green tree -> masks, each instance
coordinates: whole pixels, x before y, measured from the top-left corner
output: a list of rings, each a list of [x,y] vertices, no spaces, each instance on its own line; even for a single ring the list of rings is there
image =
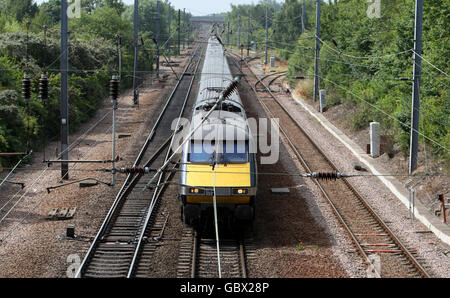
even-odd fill
[[[123,0],[105,0],[105,2],[106,6],[107,6],[114,9],[120,17],[122,14],[125,10],[125,4],[121,1]]]
[[[57,24],[61,19],[61,0],[50,0],[47,2],[45,2],[40,5],[39,9],[41,14],[42,14],[46,16],[51,19],[51,24]]]
[[[34,1],[32,0],[6,0],[6,1],[3,12],[4,12],[13,16],[20,22],[21,22],[26,18],[31,18],[37,13],[38,9],[37,4],[32,2]]]

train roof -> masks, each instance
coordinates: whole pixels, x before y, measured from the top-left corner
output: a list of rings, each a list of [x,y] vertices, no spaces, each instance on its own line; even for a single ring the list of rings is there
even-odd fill
[[[194,134],[191,139],[200,141],[203,140],[227,140],[242,141],[249,140],[250,136],[247,122],[245,118],[238,114],[230,112],[216,110],[212,112],[208,118]],[[192,119],[191,130],[196,128],[202,121],[206,113],[198,113]]]
[[[209,38],[208,44],[199,84],[199,93],[195,104],[194,109],[206,103],[210,100],[217,99],[221,93],[233,80],[232,74],[225,54],[225,49],[216,37],[214,36]],[[227,104],[230,105],[234,105],[243,111],[242,103],[238,93],[235,92],[229,96]]]

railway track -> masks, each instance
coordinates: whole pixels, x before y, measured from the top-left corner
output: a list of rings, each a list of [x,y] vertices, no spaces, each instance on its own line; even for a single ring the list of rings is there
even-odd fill
[[[273,77],[267,86],[270,87],[275,81],[281,77],[286,75],[287,72],[285,71],[279,71],[281,72],[277,72],[271,73],[260,78],[258,78],[258,80],[254,85],[256,90],[261,91],[265,90],[266,89],[264,85],[263,84],[264,80]],[[258,89],[258,85],[261,84],[263,88],[262,90]]]
[[[180,247],[179,262],[177,270],[177,278],[215,278],[219,277],[219,262],[217,258],[217,251],[216,240],[212,237],[202,236],[191,228],[185,228],[183,233],[182,242]],[[247,278],[247,259],[252,259],[254,254],[251,239],[238,237],[234,238],[221,239],[219,247],[220,253],[220,273],[223,278]]]
[[[143,174],[129,174],[125,180],[115,199],[113,204],[97,234],[77,273],[77,277],[96,278],[115,278],[148,277],[152,269],[152,257],[158,245],[158,240],[162,237],[169,215],[168,213],[159,210],[159,204],[167,182],[171,180],[174,172],[160,174],[157,186],[151,192],[142,190],[146,184],[143,178]],[[204,50],[203,42],[199,42],[176,85],[167,100],[160,114],[139,153],[132,167],[160,167],[168,158],[171,152],[171,146],[174,139],[174,133],[171,129],[172,121],[183,116],[186,110],[195,78],[201,62]],[[176,163],[173,167],[177,167]]]
[[[314,180],[353,242],[361,256],[367,264],[373,276],[385,278],[396,277],[423,277],[427,278],[431,276],[420,263],[414,250],[410,249],[392,232],[387,223],[382,220],[357,190],[345,179],[340,179],[336,181],[324,181]],[[301,126],[272,92],[253,71],[245,60],[240,65],[235,58],[230,56],[245,75],[248,82],[268,117],[280,119],[280,131],[302,164],[309,173],[318,172],[339,172],[338,168],[329,160],[324,152],[317,146],[309,135],[303,130]],[[374,266],[373,261],[373,256],[379,257],[381,267]],[[265,90],[261,91],[256,89],[256,84],[262,85]]]

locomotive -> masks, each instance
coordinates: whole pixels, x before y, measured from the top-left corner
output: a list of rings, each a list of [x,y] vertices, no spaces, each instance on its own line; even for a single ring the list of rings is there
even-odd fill
[[[217,105],[218,99],[233,79],[226,56],[226,50],[219,38],[213,34],[208,40],[204,63],[200,78],[199,89],[193,109],[189,129],[192,135],[184,145],[181,158],[179,195],[182,207],[181,211],[182,219],[185,225],[197,227],[204,219],[209,218],[213,212],[213,200],[215,195],[219,220],[228,224],[241,223],[247,223],[253,221],[255,214],[255,203],[257,191],[257,166],[252,133],[249,128],[246,113],[240,97],[237,91],[232,92]]]

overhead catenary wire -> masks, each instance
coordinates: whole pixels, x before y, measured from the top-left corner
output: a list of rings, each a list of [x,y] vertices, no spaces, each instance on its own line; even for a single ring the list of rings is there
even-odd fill
[[[25,192],[15,203],[3,217],[0,221],[0,225],[8,216],[26,196],[30,190],[30,188],[34,186],[40,179],[49,169],[48,165],[42,172],[32,183],[30,187],[26,188]],[[82,135],[70,145],[67,149],[60,153],[58,158],[60,158],[66,151],[69,152],[73,149],[73,147],[77,145],[77,142],[85,138],[85,136],[108,116],[112,111],[107,112],[102,118],[93,125]],[[0,213],[10,203],[14,200],[21,191],[20,191],[15,194],[0,208]],[[12,170],[0,185],[1,186],[6,180],[16,169],[25,158],[29,156],[33,152],[31,151],[28,155],[23,158]],[[74,164],[73,168],[76,166]]]
[[[333,60],[325,58],[321,58],[321,60],[326,61],[337,63],[339,63],[349,65],[354,65],[362,67],[380,70],[391,70],[387,68],[381,68],[378,66],[367,65],[363,64],[359,64],[351,63],[339,60]],[[276,50],[284,50],[292,54],[296,54],[296,52],[291,50],[271,46],[273,47],[269,47]],[[302,54],[303,57],[314,58],[314,56],[310,56],[308,55]]]
[[[15,203],[3,217],[0,221],[0,225],[7,217],[18,205],[25,197],[29,193],[31,188],[41,179],[46,172],[51,170],[48,165],[45,169],[41,170],[41,174],[34,180],[32,182],[29,187],[27,187],[25,192]],[[76,146],[78,142],[85,138],[89,132],[90,132],[95,128],[110,114],[111,114],[112,110],[108,111],[110,112],[105,113],[101,119],[95,123],[84,133],[73,142],[65,151],[69,152]],[[0,241],[1,242],[5,240],[12,232],[14,230],[29,216],[32,211],[39,207],[43,200],[37,204],[32,209],[17,225],[10,229],[10,230]],[[10,203],[14,200],[21,191],[19,191],[11,197],[0,209],[0,212]],[[62,158],[63,151],[59,155],[58,159]],[[85,154],[88,154],[94,147],[93,145],[90,150]],[[71,170],[72,170],[77,166],[74,164]],[[109,127],[106,134],[112,129]],[[97,139],[95,143],[99,143]]]
[[[396,56],[407,53],[413,51],[412,49],[405,50],[400,52],[390,54],[379,56],[364,56],[360,57],[347,54],[343,53],[340,52],[329,45],[321,39],[318,37],[317,37],[320,42],[326,46],[326,47],[335,52],[338,54],[342,54],[342,55],[350,58],[359,59],[382,59],[390,57]]]
[[[19,172],[32,172],[41,171],[44,169],[40,168],[32,168],[26,167],[28,168],[19,168],[15,169],[15,171]],[[98,172],[101,170],[97,169],[73,169],[73,171],[88,172]],[[61,169],[55,169],[49,168],[48,171],[57,171]],[[15,168],[3,168],[4,170],[8,170],[10,171],[14,169]],[[53,165],[51,164],[48,166],[50,167]]]
[[[8,179],[15,171],[25,159],[33,153],[33,151],[30,152],[20,160],[16,163],[16,164],[12,169],[2,181],[0,184],[0,190],[3,185]]]
[[[72,70],[68,72],[71,73],[104,73],[113,74],[114,72],[115,71],[103,70]],[[174,73],[178,75],[182,74],[182,72],[176,72],[160,70],[160,74],[174,74]],[[336,63],[349,64],[342,61],[333,60],[327,59],[322,59],[322,60],[331,62]],[[138,71],[135,73],[144,74],[152,74],[155,72],[151,71],[147,71],[143,70],[142,71]],[[339,74],[334,76],[341,76],[345,77],[354,76],[350,74]],[[394,79],[398,81],[400,77],[396,76],[392,76],[391,78]],[[364,67],[368,67],[367,65],[353,64],[351,65],[354,65]],[[133,71],[123,71],[121,72],[125,74],[129,73],[133,73]],[[281,48],[270,47],[269,45],[269,48],[278,50]],[[59,70],[53,69],[49,69],[49,71],[53,71],[57,72]],[[377,76],[380,77],[380,73],[378,73],[373,76]],[[386,68],[378,68],[378,70],[383,70]],[[431,76],[435,78],[441,76]],[[211,74],[220,74],[218,73],[208,73]],[[90,108],[90,110],[95,110],[94,108]],[[311,56],[305,56],[308,57],[313,57]],[[1,72],[3,70],[1,69],[0,69]],[[130,76],[125,76],[128,77],[132,77]]]
[[[372,60],[388,58],[408,53],[409,52],[414,53],[418,56],[424,61],[436,70],[442,74],[447,77],[449,77],[449,75],[444,71],[433,64],[422,56],[418,54],[413,50],[415,49],[410,49],[403,51],[395,53],[379,56],[372,56],[360,57],[349,55],[350,54],[341,53],[327,44],[327,43],[320,39],[319,39],[321,43],[325,45],[326,46],[326,50],[331,51],[342,54],[344,56],[356,59],[372,59]]]
[[[269,39],[268,43],[282,45],[288,46],[292,46],[296,48],[302,48],[306,50],[313,50],[315,49],[311,46],[309,47],[303,46],[298,46],[300,45],[296,44],[296,41],[292,41],[292,43],[287,42],[275,41],[270,41]],[[281,50],[283,50],[283,48],[278,48]]]
[[[325,58],[322,58],[319,60],[324,61],[336,63],[348,65],[352,65],[367,68],[377,70],[390,70],[386,68],[381,68],[376,66],[359,64],[351,63],[339,60],[333,60]],[[296,52],[285,49],[277,48],[278,47],[269,46],[269,48],[277,50],[284,50],[290,53],[296,54],[294,53]],[[302,57],[313,58],[315,57],[313,56],[311,56],[303,54],[302,53]]]
[[[424,175],[414,174],[416,175],[402,174],[347,174],[333,173],[335,174],[340,174],[342,178],[336,178],[337,179],[346,178],[344,179],[353,178],[366,178],[389,177],[421,177],[425,178],[430,177],[450,177],[450,174],[429,175],[425,174]],[[321,173],[323,177],[319,177],[319,173],[315,172],[312,174],[298,174],[276,173],[262,173],[261,175],[265,175],[288,177],[298,177],[315,179],[334,180],[336,176],[330,177],[322,174],[327,174],[327,173]],[[210,191],[213,186],[209,187],[203,186],[194,186],[172,181],[169,181],[161,183],[152,185],[153,188],[160,187],[164,185],[173,185],[183,187],[189,187],[198,189],[204,191]],[[231,172],[228,174],[242,174],[249,175],[249,173],[239,173]],[[214,174],[214,171],[203,172],[203,173]],[[175,170],[167,170],[167,172],[172,172]],[[200,170],[200,172],[196,171],[195,173],[202,173]],[[257,175],[260,175],[259,173],[253,173]],[[219,173],[224,174],[223,171]],[[214,188],[213,190],[213,196],[214,194]]]
[[[319,38],[319,41],[325,45],[327,50],[333,53],[338,56],[341,55],[352,58],[359,59],[374,59],[374,60],[378,59],[382,59],[391,57],[396,56],[410,52],[414,52],[414,50],[413,49],[409,49],[402,51],[390,54],[379,56],[369,56],[361,57],[349,55],[332,47],[325,42]],[[276,41],[269,41],[269,43],[289,46],[290,44],[282,42]],[[275,47],[274,49],[281,50],[285,50],[291,53],[295,54],[295,52],[284,48],[279,48]],[[444,75],[448,76],[448,74],[438,68],[430,63],[433,67],[440,71]],[[305,47],[297,45],[293,45],[297,48],[299,47],[307,49],[312,49],[312,47]],[[353,64],[364,67],[368,67],[367,65],[355,64]],[[334,61],[332,60],[327,60],[330,61]],[[335,61],[333,62],[337,62],[339,61]],[[345,64],[349,64],[351,63],[347,63]]]
[[[384,69],[387,70],[391,70],[386,68],[381,68],[378,66],[374,66],[362,64],[358,64],[346,62],[338,60],[334,60],[323,58],[321,58],[321,60],[350,65],[350,64],[367,68],[377,69],[380,70]],[[285,51],[292,54],[296,54],[296,52],[285,48],[277,47],[273,46],[269,46],[269,48],[276,50],[280,50]],[[269,43],[273,44],[286,45],[285,43],[281,42],[273,41],[269,41]],[[314,48],[310,47],[307,47],[296,45],[294,46],[297,47],[303,48],[306,50],[310,50]],[[302,54],[303,57],[314,58],[314,56],[310,56],[308,55]],[[262,40],[258,40],[257,43],[261,43],[264,41]],[[336,49],[335,52],[339,53]],[[402,52],[405,53],[409,51],[407,51]]]
[[[84,74],[93,73],[97,74],[101,73],[114,74],[115,72],[114,70],[98,69],[80,69],[76,70],[69,70],[68,73],[86,73]],[[377,70],[390,70],[386,68],[383,68],[367,65],[351,63],[353,65],[367,68],[371,68]],[[351,64],[343,61],[327,59],[322,58],[321,60],[335,63],[339,63],[349,65]],[[270,49],[277,50],[284,50],[291,53],[296,53],[292,51],[278,47],[269,46]],[[152,71],[142,70],[135,73],[144,74],[150,74],[155,73]],[[56,73],[60,71],[59,69],[48,69],[49,72],[54,72]],[[170,73],[174,73],[171,71],[165,71],[164,70],[160,71],[161,74]],[[133,73],[133,71],[122,70],[122,73]],[[434,76],[429,76],[434,78],[441,77],[447,77],[445,76],[440,76],[436,75]],[[339,74],[339,76],[352,76],[349,74]],[[9,71],[9,69],[1,69],[0,67],[0,71]],[[314,56],[302,55],[305,57],[312,57]],[[174,72],[177,74],[181,74],[183,72]],[[394,78],[397,80],[400,78],[396,77]]]
[[[190,132],[188,136],[179,146],[167,160],[150,180],[144,188],[143,191],[147,190],[154,182],[160,173],[167,167],[170,162],[178,152],[182,149],[185,144],[203,124],[220,104],[233,93],[236,89],[239,81],[234,79],[233,82],[224,90],[216,101],[214,105],[209,112],[205,115],[197,126]]]
[[[357,95],[351,91],[347,88],[343,87],[335,82],[322,77],[320,77],[321,79],[330,83],[352,95],[363,101],[367,104],[373,108],[377,110],[391,119],[411,129],[412,129],[411,125],[408,124],[401,121],[395,117],[363,98]],[[413,131],[415,131],[420,135],[441,148],[449,152],[450,152],[450,149],[438,142],[429,137],[422,133],[416,130]]]
[[[113,70],[99,69],[72,69],[67,72],[74,73],[113,73]],[[390,54],[383,56],[376,56],[358,57],[350,55],[343,53],[344,56],[363,59],[378,59],[385,58],[406,53],[413,50],[406,50],[401,52]],[[359,64],[349,63],[342,61],[327,59],[322,58],[321,60],[337,63],[347,64],[350,65],[350,64],[366,68],[370,68],[374,69],[383,70],[383,69],[388,70],[387,68],[380,68],[379,66],[375,66]],[[50,67],[59,60],[59,58],[62,54],[59,57],[47,66],[48,71],[55,72],[60,72],[60,69],[51,69]],[[268,46],[272,49],[279,50],[283,50],[293,54],[296,52],[280,47]],[[289,45],[288,43],[276,41],[269,41],[270,44]],[[331,50],[333,52],[337,55],[339,55],[339,51],[331,47],[327,44],[327,50]],[[448,77],[448,74],[438,68],[427,61],[425,61],[438,70],[444,75]],[[154,73],[151,71],[137,71],[137,73]],[[300,46],[306,50],[312,49],[312,47],[308,47]],[[164,44],[160,47],[165,47],[169,39],[168,38]],[[124,73],[131,73],[134,71],[121,71]],[[303,55],[303,56],[312,58],[314,56]],[[261,40],[257,40],[258,43],[262,42]],[[300,45],[293,45],[298,48]],[[173,32],[172,36],[176,34]],[[6,71],[9,69],[2,69]]]
[[[375,57],[377,56],[369,57],[359,57],[362,58],[368,58],[366,59],[373,58],[374,60],[376,59],[380,59],[387,58],[392,56],[396,56],[410,52],[415,53],[413,49],[409,50],[407,50],[405,51],[392,54],[383,56],[381,56]],[[436,78],[441,77],[449,77],[448,74],[443,71],[436,66],[432,64],[428,61],[426,61],[427,63],[444,75],[445,76],[433,75],[426,73],[428,74],[422,74],[422,76],[427,76]],[[331,52],[329,48],[323,48],[326,50],[330,53],[332,53],[336,55],[336,52],[332,51]],[[420,67],[423,69],[423,66]],[[381,69],[385,69],[383,68],[378,68]],[[347,56],[349,55],[345,55],[343,56]],[[357,65],[359,64],[355,64],[353,65]],[[424,59],[423,57],[420,58]]]
[[[322,58],[321,60],[322,60],[335,63],[342,63],[347,64],[351,66],[354,65],[364,67],[371,67],[367,65],[356,64],[348,62],[339,61]],[[366,80],[374,81],[371,79],[374,77],[380,77],[380,73],[378,73],[370,77],[365,78],[359,77],[360,82],[361,81]],[[400,77],[396,76],[392,76],[391,79],[398,81]],[[304,70],[302,71],[308,71],[298,66],[293,66],[296,68]],[[336,76],[346,76],[346,74],[340,74],[338,75],[333,75]],[[386,68],[382,68],[378,67],[376,69],[380,70],[384,70]],[[313,56],[303,55],[303,56],[307,57],[314,58]],[[291,53],[295,53],[295,52],[287,50],[285,50]],[[271,47],[273,49],[279,49],[281,48]],[[386,79],[387,77],[383,76],[382,79]],[[435,78],[439,76],[433,76]],[[407,52],[409,51],[404,51]]]
[[[219,278],[222,278],[221,264],[220,253],[219,229],[218,224],[218,219],[217,202],[216,181],[216,170],[215,166],[216,160],[215,161],[216,156],[215,154],[212,167],[213,175],[213,198],[214,218],[214,222],[216,241],[216,246],[218,265],[218,270]],[[220,142],[216,142],[216,147],[218,147]],[[218,134],[218,127],[216,127],[216,131]]]
[[[24,193],[14,204],[6,213],[0,220],[0,225],[9,215],[17,206],[24,198],[30,191],[33,186],[42,178],[45,173],[46,173],[47,169],[43,170],[36,180],[28,187]],[[0,212],[12,201],[14,197],[13,197],[5,204],[4,204],[2,208],[0,208]],[[2,238],[0,242],[4,242]]]
[[[321,58],[322,61],[325,61],[335,63],[339,63],[341,64],[357,66],[370,69],[381,71],[391,71],[391,69],[386,68],[382,67],[369,65],[359,64],[352,63],[338,60],[333,60],[325,58]],[[283,50],[288,52],[292,54],[294,54],[297,52],[283,48],[271,46],[269,46],[270,49],[277,50]],[[398,81],[401,78],[398,78],[402,75],[400,73],[399,75],[390,77],[394,80]],[[313,59],[315,57],[308,55],[302,54],[302,57],[305,57]],[[339,74],[337,75],[333,75],[336,76],[348,76],[348,74]],[[377,73],[376,76],[380,76],[380,73]],[[440,76],[430,76],[435,78]],[[370,77],[367,77],[367,80],[370,80]],[[300,68],[299,66],[295,66],[293,67]]]
[[[216,172],[216,174],[228,174],[245,175],[268,176],[302,177],[305,178],[327,179],[331,178],[335,179],[361,177],[450,177],[450,174],[433,173],[413,174],[393,174],[389,173],[383,174],[348,174],[337,172],[328,172],[324,171],[320,172],[316,172],[312,174],[306,173],[273,172],[264,172],[240,171],[238,172],[224,171]],[[138,167],[134,168],[129,168],[107,169],[103,168],[101,169],[97,169],[97,171],[109,172],[114,170],[117,173],[128,174],[133,173],[148,174],[159,171],[157,170],[159,169],[144,167],[145,168]],[[172,173],[210,174],[214,172],[207,170],[196,170],[171,169],[169,170],[163,170],[161,172]],[[321,174],[333,174],[332,177],[328,176]],[[210,164],[201,164],[206,166],[210,166]],[[190,164],[188,163],[177,163],[180,164]]]
[[[440,69],[436,66],[430,62],[422,56],[417,53],[413,50],[410,50],[418,56],[424,61],[431,66],[443,74],[447,77],[449,77],[449,75],[447,73]]]

